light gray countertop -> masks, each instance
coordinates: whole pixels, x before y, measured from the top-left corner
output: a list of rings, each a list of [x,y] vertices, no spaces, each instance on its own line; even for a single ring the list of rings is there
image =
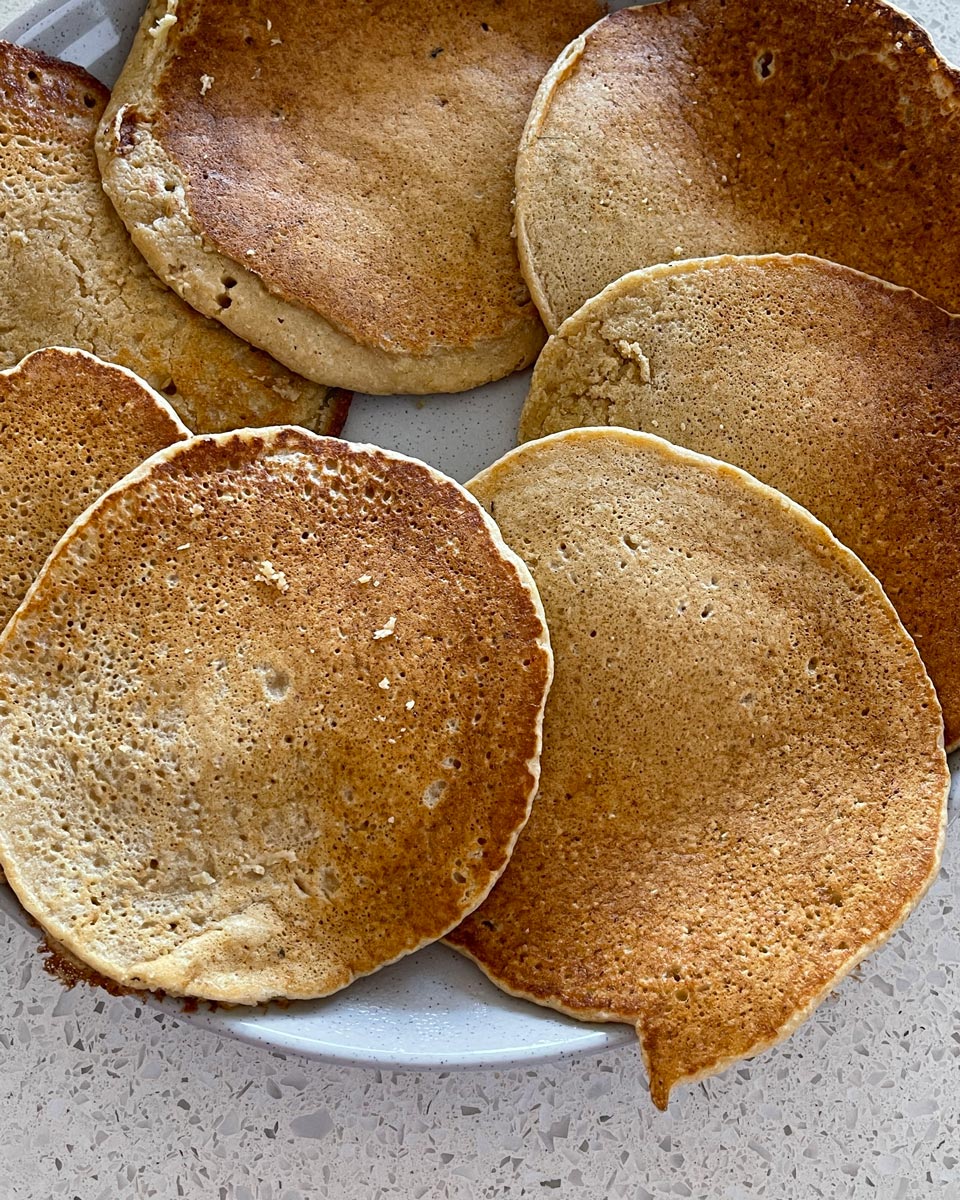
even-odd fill
[[[82,985],[69,992],[43,969],[36,935],[0,914],[0,1200],[118,1200],[123,1197],[210,1197],[214,1200],[298,1200],[315,1197],[571,1197],[644,1199],[671,1196],[724,1200],[871,1197],[880,1200],[954,1200],[960,1196],[960,874],[955,835],[948,842],[942,875],[907,926],[861,966],[787,1043],[702,1084],[678,1088],[667,1114],[653,1109],[636,1047],[524,1069],[399,1074],[334,1066],[227,1040],[132,998],[115,998]],[[960,62],[960,0],[909,0],[902,5],[926,24],[943,51]],[[0,0],[0,27],[28,7],[20,0]]]

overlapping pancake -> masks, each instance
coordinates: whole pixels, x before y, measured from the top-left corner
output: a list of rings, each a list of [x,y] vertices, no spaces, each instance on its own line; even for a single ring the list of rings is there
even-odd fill
[[[0,41],[0,211],[5,256],[0,261],[0,367],[11,366],[32,350],[51,345],[73,345],[130,368],[167,397],[185,423],[195,431],[292,422],[334,434],[342,427],[349,398],[302,379],[213,322],[201,317],[158,280],[133,245],[103,191],[94,151],[94,136],[109,93],[79,67]]]
[[[563,324],[539,358],[519,427],[522,441],[574,426],[607,424],[640,429],[741,467],[809,509],[875,573],[915,641],[937,689],[944,714],[948,750],[960,741],[960,320],[913,293],[840,266],[804,256],[699,260],[637,271],[610,285]]]
[[[452,481],[413,459],[285,428],[195,438],[160,452],[107,492],[63,537],[0,640],[0,861],[20,899],[56,942],[97,972],[122,984],[239,1003],[327,994],[448,931],[483,898],[504,867],[536,789],[542,716],[552,663],[539,599],[528,572],[472,497]]]
[[[796,1027],[835,983],[907,916],[935,875],[942,849],[948,782],[938,701],[918,655],[873,575],[806,511],[737,469],[644,434],[618,429],[571,430],[519,447],[469,484],[531,567],[550,627],[557,668],[545,719],[540,793],[505,873],[487,900],[448,938],[506,991],[584,1018],[635,1023],[648,1066],[653,1099],[663,1108],[673,1085],[713,1072],[776,1042]]]
[[[539,81],[562,47],[603,11],[596,0],[480,0],[388,0],[372,5],[319,0],[274,5],[235,0],[151,0],[100,130],[98,150],[106,190],[153,269],[193,305],[310,378],[366,392],[455,392],[502,377],[532,361],[544,341],[542,325],[520,274],[510,228],[516,148]]]
[[[627,272],[656,263],[727,253],[807,252],[915,289],[951,311],[960,311],[960,223],[955,182],[960,172],[960,75],[937,54],[928,36],[911,18],[878,0],[671,0],[613,13],[568,47],[545,78],[534,103],[518,156],[516,209],[518,246],[524,275],[550,332],[594,294]]]
[[[49,348],[31,354],[17,366],[0,373],[0,628],[7,623],[47,556],[69,525],[103,492],[157,450],[191,436],[167,402],[127,369],[106,363],[80,350]]]

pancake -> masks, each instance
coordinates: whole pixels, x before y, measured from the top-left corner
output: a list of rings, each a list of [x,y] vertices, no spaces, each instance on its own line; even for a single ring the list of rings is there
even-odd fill
[[[311,0],[277,6],[234,0],[151,0],[101,127],[97,146],[105,187],[141,251],[160,276],[196,307],[311,379],[371,393],[457,392],[504,376],[532,361],[544,341],[542,325],[521,276],[510,231],[516,146],[540,79],[565,44],[603,11],[597,0],[492,0],[452,4],[445,0],[389,0],[363,5]]]
[[[960,744],[960,494],[960,321],[919,296],[840,266],[804,256],[729,257],[648,268],[617,281],[565,322],[539,358],[519,427],[522,441],[574,426],[608,424],[646,430],[688,448],[740,466],[809,509],[876,574],[923,657],[943,707],[948,750]]]
[[[165,400],[125,368],[107,364],[80,350],[49,348],[31,354],[16,367],[0,373],[0,628],[8,621],[51,550],[72,521],[113,484],[155,452],[191,435]]]
[[[948,781],[938,701],[918,655],[874,577],[805,510],[737,469],[647,435],[615,428],[559,433],[516,449],[469,484],[532,568],[550,627],[557,668],[545,718],[540,793],[505,874],[484,904],[449,937],[504,990],[584,1019],[634,1023],[645,1055],[654,1102],[663,1109],[676,1083],[702,1077],[769,1046],[791,1032],[839,980],[906,917],[936,874],[942,846]]]
[[[524,276],[550,332],[607,284],[633,270],[658,263],[726,253],[807,252],[910,287],[951,311],[960,311],[960,219],[955,182],[960,170],[960,74],[938,55],[926,33],[910,18],[879,0],[673,0],[614,13],[568,47],[543,81],[528,120],[518,158],[516,208],[518,247]]]
[[[195,312],[157,279],[133,245],[103,192],[92,142],[109,93],[82,68],[0,41],[0,207],[5,253],[0,263],[0,367],[9,367],[33,350],[52,345],[73,345],[131,369],[168,398],[182,419],[194,432],[290,422],[333,434],[341,429],[349,398],[306,381]]]
[[[0,639],[0,862],[24,906],[68,953],[120,985],[237,1003],[328,994],[448,931],[485,896],[507,861],[536,789],[543,708],[552,661],[536,588],[480,507],[459,485],[415,460],[285,427],[196,438],[161,451],[112,488],[68,530]]]

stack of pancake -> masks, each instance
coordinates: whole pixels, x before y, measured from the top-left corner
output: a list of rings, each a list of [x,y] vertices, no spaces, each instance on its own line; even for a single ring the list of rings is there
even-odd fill
[[[8,266],[0,274],[0,495],[6,504],[5,629],[0,639],[0,863],[21,900],[63,952],[119,985],[235,1003],[322,996],[442,936],[506,991],[585,1019],[635,1025],[655,1098],[784,1038],[917,904],[940,867],[949,779],[943,746],[960,744],[960,676],[951,655],[960,604],[958,550],[960,228],[949,184],[959,166],[960,79],[911,20],[876,0],[671,0],[602,18],[594,0],[285,5],[282,12],[233,0],[152,0],[112,98],[79,68],[0,43]],[[350,390],[387,394],[465,391],[530,364],[538,356],[515,450],[462,487],[417,459],[337,440]]]

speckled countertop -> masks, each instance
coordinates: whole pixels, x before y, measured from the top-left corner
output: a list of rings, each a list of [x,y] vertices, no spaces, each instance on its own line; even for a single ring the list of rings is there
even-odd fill
[[[878,1200],[960,1199],[960,866],[955,835],[949,840],[942,875],[910,923],[857,971],[786,1044],[707,1083],[678,1089],[667,1114],[653,1110],[635,1047],[524,1069],[399,1074],[329,1065],[226,1040],[182,1018],[81,986],[68,992],[43,969],[35,935],[0,914],[0,1200],[117,1200],[124,1197],[210,1197],[216,1200],[305,1200],[309,1197],[444,1198],[561,1196],[639,1200],[669,1196],[724,1200],[874,1197]],[[908,0],[902,5],[926,24],[943,50],[960,62],[960,0]],[[0,0],[0,27],[28,7],[20,0]]]

